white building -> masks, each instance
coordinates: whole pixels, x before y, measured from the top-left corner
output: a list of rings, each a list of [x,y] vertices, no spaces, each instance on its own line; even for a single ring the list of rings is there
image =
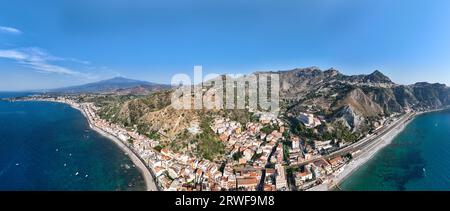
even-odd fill
[[[299,150],[300,148],[300,140],[298,139],[293,139],[292,142],[292,149],[295,150]]]
[[[275,167],[276,171],[277,169],[276,184],[276,189],[279,190],[287,189],[287,186],[286,173],[284,168],[281,164],[277,164]]]
[[[298,118],[305,126],[310,127],[315,127],[321,125],[321,123],[319,119],[315,118],[313,114],[301,113],[300,114]]]

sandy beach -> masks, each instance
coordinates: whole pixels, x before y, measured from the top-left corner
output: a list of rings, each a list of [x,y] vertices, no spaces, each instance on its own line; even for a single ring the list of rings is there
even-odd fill
[[[334,181],[334,183],[339,184],[342,182],[360,167],[372,158],[382,149],[392,143],[396,136],[401,133],[404,129],[412,120],[412,119],[393,129],[387,134],[379,138],[382,140],[376,143],[361,151],[356,155],[356,159],[352,160],[349,164],[347,164],[343,171],[338,175]],[[334,184],[333,186],[332,188],[334,188]]]
[[[108,133],[97,127],[93,124],[92,123],[90,119],[86,114],[83,109],[80,108],[70,104],[67,105],[69,105],[73,108],[79,110],[87,120],[91,128],[103,136],[113,141],[132,161],[142,174],[143,175],[146,186],[146,190],[149,191],[157,191],[159,190],[157,186],[151,173],[151,171],[139,157],[139,156],[135,154],[132,150],[116,137]]]
[[[125,152],[126,155],[129,156],[132,161],[142,174],[143,175],[146,186],[146,190],[149,191],[158,191],[158,189],[155,183],[152,175],[147,167],[139,157],[131,150],[119,140],[114,136],[111,135],[96,127],[91,124],[90,123],[91,128],[102,135],[110,139]]]
[[[359,152],[353,160],[343,168],[345,169],[333,179],[333,183],[328,185],[327,190],[332,190],[336,188],[337,185],[338,189],[340,184],[360,167],[372,158],[382,149],[390,144],[395,138],[397,136],[404,130],[407,125],[411,122],[418,116],[429,113],[443,111],[449,108],[443,108],[441,109],[436,109],[427,111],[419,112],[415,114],[410,118],[404,122],[394,128],[384,135],[379,137],[380,140],[369,146],[363,150]]]
[[[413,117],[406,119],[403,123],[400,119],[400,123],[385,134],[382,135],[372,142],[366,147],[357,152],[354,157],[349,163],[344,166],[342,171],[331,178],[331,180],[320,185],[313,187],[307,191],[327,191],[334,190],[337,186],[339,189],[339,184],[340,184],[353,173],[357,170],[368,161],[372,158],[382,149],[390,144],[398,134],[400,134],[409,123],[418,115],[422,114],[422,113],[411,116]]]

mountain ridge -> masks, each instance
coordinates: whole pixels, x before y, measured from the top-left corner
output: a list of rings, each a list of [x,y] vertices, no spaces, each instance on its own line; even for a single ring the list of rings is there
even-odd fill
[[[423,111],[450,105],[450,91],[448,87],[442,84],[418,83],[411,85],[399,85],[394,83],[387,77],[379,71],[375,71],[371,74],[365,75],[347,76],[334,69],[330,69],[323,71],[318,68],[298,68],[287,71],[258,72],[254,74],[277,73],[280,77],[280,117],[287,121],[290,129],[302,137],[322,141],[338,138],[350,142],[357,141],[384,123],[390,117],[412,111]],[[189,109],[175,109],[171,104],[172,89],[160,92],[156,92],[144,97],[119,102],[115,101],[98,103],[100,107],[99,114],[102,118],[115,123],[136,129],[137,131],[150,137],[157,136],[161,144],[172,149],[189,148],[191,141],[199,140],[195,136],[187,139],[187,130],[194,125],[200,126],[209,125],[210,121],[216,117],[226,117],[243,125],[251,121],[254,113],[244,109],[207,110]],[[312,114],[322,120],[322,124],[313,128],[305,128],[297,119],[303,113]]]
[[[114,77],[114,78],[103,80],[96,82],[89,83],[81,85],[51,89],[47,92],[66,93],[73,93],[71,94],[79,93],[102,93],[106,92],[110,93],[117,92],[133,92],[132,88],[140,88],[142,93],[143,92],[147,93],[147,91],[166,89],[170,88],[170,85],[161,84],[139,80],[130,79],[123,77]]]
[[[412,110],[418,111],[437,108],[450,105],[450,88],[443,84],[433,84],[425,82],[421,82],[410,85],[402,85],[394,83],[391,79],[378,70],[368,75],[355,75],[347,76],[334,69],[331,69],[323,71],[315,67],[309,68],[299,68],[288,71],[277,71],[280,75],[280,95],[282,100],[287,102],[289,106],[287,112],[291,112],[295,115],[300,112],[323,113],[332,121],[345,119],[344,123],[349,128],[355,131],[362,128],[371,127],[369,119],[380,119],[395,113],[403,113]],[[309,106],[315,109],[304,108]]]

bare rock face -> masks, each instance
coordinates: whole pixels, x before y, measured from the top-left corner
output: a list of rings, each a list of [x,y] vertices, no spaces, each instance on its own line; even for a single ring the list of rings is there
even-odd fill
[[[393,85],[394,83],[386,76],[382,73],[379,71],[377,70],[372,73],[368,75],[363,75],[349,76],[345,77],[347,78],[346,80],[356,83],[376,84],[388,84]]]
[[[445,86],[447,85],[441,84],[433,84],[422,82],[409,86],[409,87],[412,91],[413,92],[415,97],[419,102],[420,105],[424,107],[428,107],[433,108],[449,105],[450,103],[449,88]]]
[[[357,88],[356,88],[349,93],[345,99],[341,102],[342,106],[351,108],[360,115],[367,116],[372,116],[383,115],[383,111],[379,104],[376,103],[372,101],[372,99],[367,96],[361,89]]]
[[[365,121],[367,117],[372,117],[376,118],[384,115],[384,112],[380,105],[376,103],[360,89],[356,88],[349,93],[343,100],[339,102],[338,110],[334,118],[344,124],[349,129],[356,131],[360,129],[364,126],[367,126]]]
[[[394,113],[402,113],[408,110],[418,110],[435,108],[450,105],[450,93],[449,88],[442,84],[417,83],[413,85],[399,85],[394,83],[386,76],[378,70],[368,75],[363,75],[347,76],[334,69],[323,71],[315,67],[284,71],[279,71],[281,84],[280,94],[281,98],[289,104],[287,111],[293,114],[307,110],[326,115],[327,119],[331,121],[338,121],[352,129],[358,130],[366,125],[368,119],[375,119],[384,117]]]
[[[338,71],[333,69],[324,72],[319,69],[315,67],[307,68],[296,69],[289,71],[282,71],[276,72],[280,74],[280,88],[282,97],[289,99],[298,99],[302,97],[312,91],[320,89],[324,84],[334,79],[340,75]]]
[[[340,122],[349,129],[355,131],[359,129],[362,124],[365,120],[364,116],[361,115],[354,111],[354,109],[350,106],[344,106],[337,114],[337,118],[334,120]]]

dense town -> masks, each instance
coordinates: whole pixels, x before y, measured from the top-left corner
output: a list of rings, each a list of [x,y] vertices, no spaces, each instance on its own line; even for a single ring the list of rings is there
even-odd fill
[[[306,144],[304,139],[286,131],[286,124],[275,115],[268,113],[257,113],[258,121],[242,125],[238,122],[222,117],[214,119],[210,127],[215,132],[226,148],[227,156],[226,162],[218,163],[204,159],[191,157],[185,154],[173,152],[167,148],[157,149],[160,145],[158,141],[102,119],[95,113],[100,109],[92,103],[80,103],[74,98],[67,97],[45,98],[40,97],[30,100],[44,100],[65,103],[82,111],[89,121],[90,127],[95,127],[117,138],[134,152],[147,166],[160,190],[177,191],[186,191],[195,190],[200,191],[243,190],[252,191],[256,190],[267,191],[306,190],[322,185],[329,187],[335,185],[333,181],[351,161],[351,156],[341,156],[327,157],[323,156],[324,152],[334,151],[346,146],[333,140],[325,141],[316,141],[312,144]],[[302,113],[298,118],[306,127],[313,128],[321,124],[322,120],[312,114]],[[192,133],[200,133],[199,129],[194,126],[188,130]]]

